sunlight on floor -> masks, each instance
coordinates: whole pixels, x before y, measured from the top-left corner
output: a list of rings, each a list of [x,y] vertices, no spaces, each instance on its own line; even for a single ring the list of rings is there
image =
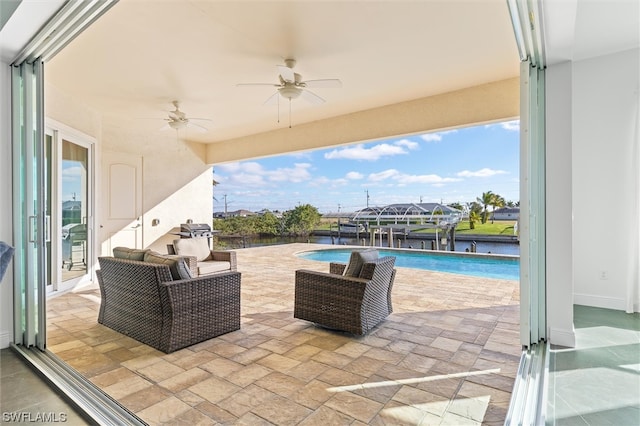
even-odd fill
[[[553,349],[550,366],[548,414],[547,425],[640,425],[640,317],[636,314],[626,314],[621,311],[576,306],[576,347]]]
[[[382,413],[384,417],[393,419],[403,424],[424,424],[457,425],[481,425],[490,401],[490,395],[484,396],[458,399],[451,401],[446,400],[427,403],[414,404],[384,409]]]
[[[444,375],[440,375],[407,379],[403,379],[360,384],[328,388],[327,391],[332,392],[338,392],[351,391],[361,389],[373,388],[387,386],[394,386],[406,384],[414,384],[452,378],[462,378],[487,374],[498,374],[501,369],[492,369],[490,370],[457,373],[455,373]]]

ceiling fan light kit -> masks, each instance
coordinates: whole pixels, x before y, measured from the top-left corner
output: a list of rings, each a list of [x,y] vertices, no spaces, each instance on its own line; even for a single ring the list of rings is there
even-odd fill
[[[183,129],[188,127],[197,129],[200,131],[205,132],[209,129],[194,123],[192,120],[199,120],[212,122],[210,119],[200,118],[188,118],[184,112],[179,109],[179,101],[175,100],[171,102],[175,109],[173,111],[169,111],[168,118],[163,119],[168,123],[160,129],[163,130],[169,128],[177,130]]]
[[[336,79],[303,80],[301,75],[293,71],[296,61],[293,59],[285,59],[285,65],[277,65],[279,73],[278,77],[279,82],[275,84],[271,83],[241,83],[236,86],[267,86],[276,87],[276,92],[265,101],[266,105],[279,95],[290,102],[295,99],[301,97],[313,104],[321,104],[325,102],[323,98],[307,89],[308,87],[329,88],[338,88],[342,86],[340,80]],[[289,113],[289,123],[291,123],[291,110]],[[278,123],[279,121],[279,102],[278,104]]]
[[[285,84],[285,86],[278,89],[279,92],[281,96],[290,100],[295,99],[299,97],[302,91],[302,89],[291,84]]]

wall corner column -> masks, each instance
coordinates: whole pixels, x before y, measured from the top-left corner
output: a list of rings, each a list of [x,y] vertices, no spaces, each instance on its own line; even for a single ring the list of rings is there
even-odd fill
[[[546,271],[547,290],[546,295],[548,337],[549,343],[571,347],[575,347],[575,332],[573,322],[574,263],[573,252],[572,129],[572,62],[565,62],[560,64],[549,66],[546,70],[546,234],[546,252],[547,256]]]

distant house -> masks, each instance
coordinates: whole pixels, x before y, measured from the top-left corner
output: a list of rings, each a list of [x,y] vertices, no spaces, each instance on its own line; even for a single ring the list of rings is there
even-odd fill
[[[225,212],[214,212],[213,217],[214,215],[214,218],[237,217],[242,217],[255,216],[256,214],[257,213],[247,210],[242,209],[234,211],[223,213]]]
[[[494,211],[492,214],[494,220],[518,220],[520,211],[519,207],[504,207]]]

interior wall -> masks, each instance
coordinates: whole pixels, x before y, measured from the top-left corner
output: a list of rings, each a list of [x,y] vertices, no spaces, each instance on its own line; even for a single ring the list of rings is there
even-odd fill
[[[13,206],[12,199],[12,160],[11,137],[11,69],[9,64],[0,61],[0,201],[0,240],[13,246],[12,213]],[[4,277],[0,282],[0,348],[6,348],[13,339],[13,261],[9,266]]]
[[[625,309],[626,289],[635,260],[629,250],[629,238],[637,238],[629,233],[630,227],[637,226],[638,217],[633,216],[639,195],[635,190],[634,177],[639,166],[631,154],[638,143],[636,131],[640,70],[640,50],[636,49],[573,63],[573,100],[572,107],[573,149],[572,192],[574,225],[573,241],[575,290],[574,301],[578,304],[621,310]]]
[[[572,84],[572,62],[566,62],[550,66],[545,70],[546,96],[546,157],[546,274],[547,292],[546,297],[548,338],[550,343],[570,347],[575,347],[575,333],[573,325],[573,236],[572,175]]]

